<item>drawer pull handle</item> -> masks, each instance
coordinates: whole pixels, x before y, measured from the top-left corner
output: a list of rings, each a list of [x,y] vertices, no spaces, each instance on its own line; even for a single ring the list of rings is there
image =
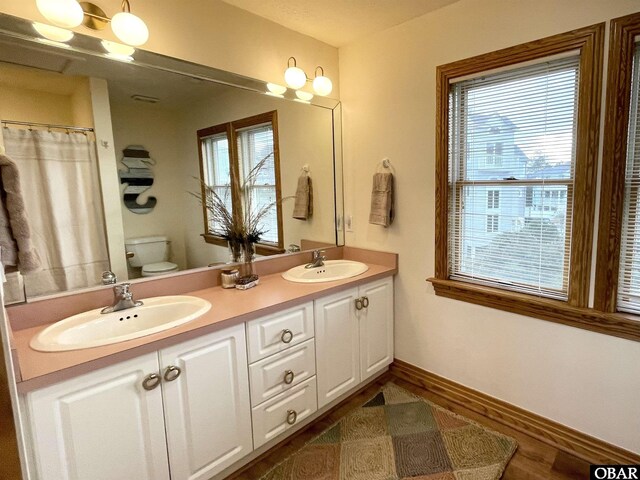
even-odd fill
[[[363,308],[368,308],[369,304],[369,300],[368,297],[364,296],[363,298],[362,296],[362,304]]]
[[[179,367],[175,366],[170,366],[166,368],[163,379],[166,381],[169,382],[176,380],[179,377],[181,373],[181,369]]]
[[[157,373],[153,373],[148,375],[143,379],[142,384],[143,388],[148,391],[155,390],[153,389],[157,388],[161,381],[160,377]]]
[[[294,376],[295,378],[294,372],[290,370],[288,370],[285,372],[284,379],[284,383],[288,385],[292,383],[294,380]]]
[[[287,413],[287,418],[286,420],[289,425],[293,425],[296,423],[297,417],[297,412],[294,410],[288,410]]]
[[[355,307],[358,311],[363,309],[363,302],[362,298],[357,298],[355,301]]]
[[[293,339],[293,335],[292,331],[288,329],[284,329],[282,332],[281,337],[281,341],[286,344],[290,343]]]

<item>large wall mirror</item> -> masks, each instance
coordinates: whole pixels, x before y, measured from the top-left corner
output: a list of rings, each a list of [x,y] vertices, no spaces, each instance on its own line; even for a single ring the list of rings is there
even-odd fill
[[[7,303],[100,285],[103,270],[111,270],[122,280],[224,264],[231,259],[226,245],[207,240],[204,211],[198,197],[203,177],[224,190],[229,173],[218,155],[224,155],[224,144],[215,141],[215,129],[223,125],[239,125],[238,138],[254,149],[256,158],[265,155],[265,148],[277,149],[278,166],[268,166],[262,191],[281,195],[279,218],[268,215],[265,236],[274,248],[263,249],[262,255],[285,254],[302,244],[343,245],[343,234],[339,226],[342,213],[341,108],[338,101],[316,97],[310,102],[294,101],[290,91],[282,99],[269,94],[265,82],[140,50],[128,58],[110,58],[96,38],[77,34],[66,45],[51,43],[39,37],[29,21],[0,14],[0,101],[1,141],[9,157],[19,165],[26,207],[32,228],[32,238],[44,265],[41,271],[25,275],[9,272],[5,290]],[[313,188],[313,214],[306,219],[292,218],[296,189],[300,175],[310,175]],[[157,251],[148,262],[163,264],[154,271],[129,258],[139,245],[155,240]],[[246,123],[255,118],[268,118],[277,134],[276,145],[263,142],[266,122]]]

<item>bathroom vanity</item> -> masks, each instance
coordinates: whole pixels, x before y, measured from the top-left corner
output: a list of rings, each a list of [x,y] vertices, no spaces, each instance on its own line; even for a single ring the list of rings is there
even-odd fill
[[[164,332],[116,344],[77,351],[45,353],[29,349],[27,340],[47,326],[41,325],[13,332],[21,379],[18,386],[29,444],[29,463],[32,479],[121,479],[175,480],[223,478],[309,423],[385,371],[393,359],[393,275],[397,270],[397,256],[346,248],[333,249],[367,262],[367,272],[345,280],[316,283],[293,283],[283,279],[279,272],[261,276],[260,287],[247,291],[226,290],[218,286],[188,292],[211,303],[211,311],[186,324]],[[163,279],[137,284],[142,286],[169,280]]]

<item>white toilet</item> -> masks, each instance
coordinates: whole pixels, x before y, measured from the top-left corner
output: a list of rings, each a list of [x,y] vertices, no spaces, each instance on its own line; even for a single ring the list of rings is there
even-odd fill
[[[127,253],[134,253],[128,260],[131,267],[141,267],[141,273],[143,277],[147,277],[163,275],[173,272],[178,271],[178,265],[168,261],[169,255],[169,245],[168,238],[164,236],[152,236],[148,237],[139,237],[126,239],[125,244]]]

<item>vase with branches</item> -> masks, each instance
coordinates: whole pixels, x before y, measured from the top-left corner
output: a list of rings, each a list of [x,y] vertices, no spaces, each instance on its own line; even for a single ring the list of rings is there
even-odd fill
[[[217,226],[216,233],[227,241],[233,262],[242,262],[239,283],[247,283],[257,280],[258,276],[253,273],[253,263],[255,252],[255,245],[265,232],[261,230],[261,223],[270,210],[281,201],[291,197],[285,198],[254,207],[254,199],[251,193],[259,174],[273,155],[273,151],[263,158],[250,170],[241,184],[237,176],[232,175],[229,187],[225,188],[224,194],[220,195],[215,188],[202,181],[202,195],[189,192],[203,203],[209,214],[209,221]],[[234,191],[249,193],[244,196],[244,201],[237,199],[230,212],[229,206],[229,193]]]

